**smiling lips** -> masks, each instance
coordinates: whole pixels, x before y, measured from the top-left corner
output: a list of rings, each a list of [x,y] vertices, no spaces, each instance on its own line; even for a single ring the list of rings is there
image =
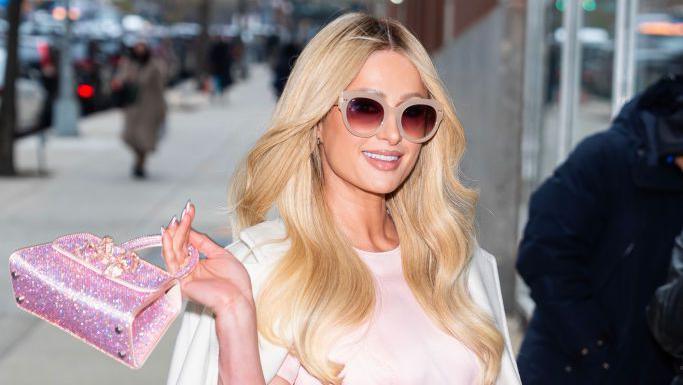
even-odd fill
[[[397,169],[400,159],[403,154],[397,151],[362,151],[362,152],[370,164],[376,168],[384,171]]]

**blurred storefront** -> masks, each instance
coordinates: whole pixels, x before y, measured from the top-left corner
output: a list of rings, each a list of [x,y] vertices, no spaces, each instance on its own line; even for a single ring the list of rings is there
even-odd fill
[[[467,133],[468,150],[463,163],[463,173],[466,181],[480,189],[479,216],[479,238],[482,246],[497,256],[506,305],[509,311],[519,310],[523,316],[531,313],[533,305],[522,282],[516,278],[514,266],[519,238],[526,220],[526,205],[531,193],[584,137],[608,127],[610,121],[624,102],[665,74],[683,73],[683,2],[676,0],[484,0],[474,2],[465,0],[396,0],[374,4],[376,13],[398,18],[416,33],[430,52],[451,95]]]

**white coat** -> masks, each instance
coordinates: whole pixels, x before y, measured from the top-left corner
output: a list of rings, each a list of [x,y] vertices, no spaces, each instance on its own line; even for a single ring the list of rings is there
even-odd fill
[[[218,381],[218,343],[213,315],[210,309],[190,301],[183,314],[181,326],[175,345],[166,385],[216,385]],[[493,255],[478,247],[474,252],[468,278],[468,284],[471,295],[475,303],[492,316],[505,341],[500,371],[496,385],[522,385],[511,346],[502,299],[496,261]],[[250,276],[254,295],[258,294],[268,271],[289,248],[285,227],[281,218],[263,222],[244,229],[239,233],[239,238],[225,248],[244,264]],[[275,376],[287,354],[287,349],[270,343],[259,335],[259,353],[266,384]],[[276,238],[285,239],[284,241],[272,242]]]

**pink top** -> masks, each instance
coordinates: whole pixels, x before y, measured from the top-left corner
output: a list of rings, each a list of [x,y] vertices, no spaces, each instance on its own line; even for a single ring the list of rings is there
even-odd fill
[[[378,290],[376,310],[368,326],[339,341],[330,352],[330,359],[345,364],[341,374],[345,385],[409,385],[414,384],[447,385],[475,385],[480,368],[476,355],[458,340],[440,330],[423,311],[403,277],[400,250],[400,246],[392,250],[381,252],[371,252],[355,249],[374,274]],[[288,355],[277,374],[293,385],[322,385],[319,381],[304,369],[296,357]]]

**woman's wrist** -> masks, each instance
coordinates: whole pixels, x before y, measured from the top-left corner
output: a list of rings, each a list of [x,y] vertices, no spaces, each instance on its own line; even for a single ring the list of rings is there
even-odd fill
[[[240,297],[229,300],[223,301],[213,309],[214,314],[217,324],[223,324],[223,326],[232,328],[236,327],[240,328],[253,322],[255,325],[256,311],[254,301],[250,299]]]
[[[258,344],[255,307],[252,301],[246,299],[233,302],[229,305],[221,306],[215,311],[216,331],[219,343],[219,374],[224,383],[247,384],[265,384],[261,367]]]

